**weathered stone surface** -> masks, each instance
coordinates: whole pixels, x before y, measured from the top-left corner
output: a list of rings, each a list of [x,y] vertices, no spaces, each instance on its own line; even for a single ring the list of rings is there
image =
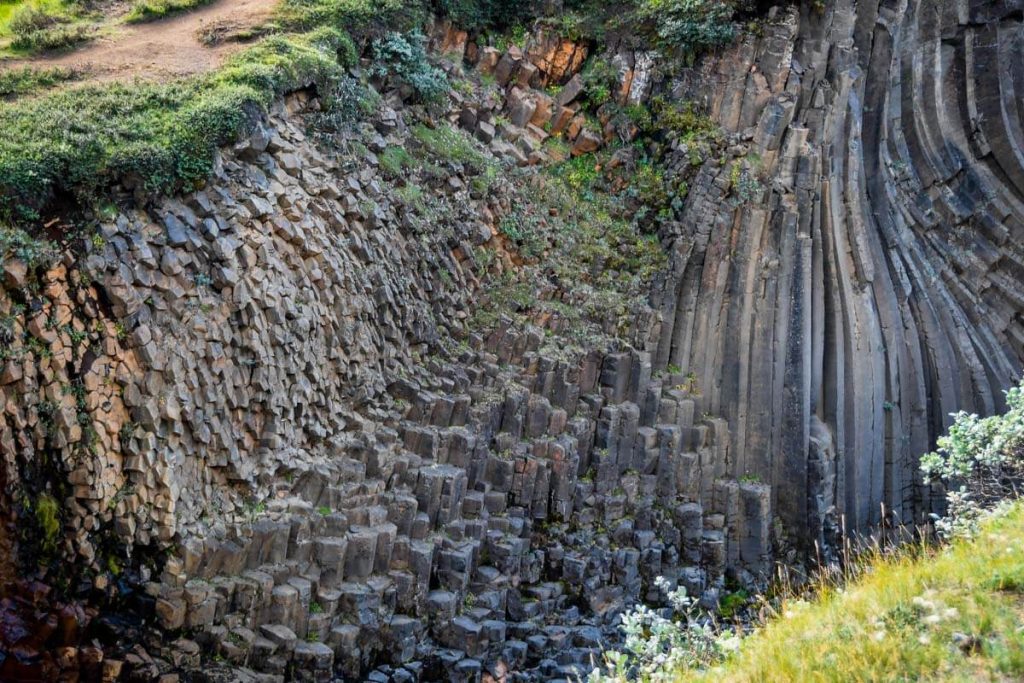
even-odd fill
[[[67,540],[83,561],[99,566],[91,531],[110,528],[124,543],[175,550],[146,588],[163,629],[193,629],[204,651],[272,677],[372,680],[471,679],[503,667],[536,680],[571,679],[616,638],[615,615],[639,600],[660,601],[653,578],[664,576],[711,606],[724,594],[727,573],[756,586],[794,543],[829,543],[829,528],[841,513],[857,529],[876,524],[881,506],[904,522],[921,518],[934,504],[913,466],[955,408],[992,412],[1024,356],[1019,282],[1020,163],[1002,112],[1013,110],[1012,90],[982,65],[1012,59],[976,34],[1018,21],[1013,11],[914,14],[846,0],[813,17],[780,10],[764,30],[664,81],[650,52],[615,47],[620,103],[643,102],[653,93],[707,103],[726,140],[711,158],[695,162],[688,141],[666,134],[668,178],[686,179],[689,194],[657,236],[670,255],[627,337],[581,349],[568,342],[558,315],[501,319],[480,330],[468,325],[488,282],[479,262],[505,274],[522,263],[499,228],[520,197],[480,183],[469,163],[430,163],[431,222],[425,224],[405,178],[384,177],[381,155],[393,147],[417,148],[397,90],[354,144],[330,159],[306,137],[310,94],[293,94],[220,160],[205,189],[116,216],[79,264],[71,255],[42,278],[43,309],[15,315],[8,344],[31,351],[0,364],[0,446],[9,475],[43,443],[68,471]],[[482,47],[475,62],[504,87],[454,94],[448,117],[489,164],[545,164],[548,134],[565,135],[575,156],[635,135],[605,107],[594,130],[582,112],[581,47],[543,33],[504,54]],[[475,45],[450,23],[430,35],[437,49],[468,57]],[[35,274],[7,259],[5,286],[21,289]],[[631,169],[638,160],[627,144],[607,160],[610,168]],[[944,63],[921,45],[941,45],[960,70],[937,77]],[[543,282],[542,295],[571,308],[556,283]],[[538,87],[566,83],[554,100]],[[179,642],[181,667],[196,654]],[[93,430],[92,448],[77,446]],[[0,312],[13,310],[4,292]]]

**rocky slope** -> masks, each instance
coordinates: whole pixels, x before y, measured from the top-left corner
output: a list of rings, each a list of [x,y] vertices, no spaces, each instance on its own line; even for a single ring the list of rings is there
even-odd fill
[[[521,48],[498,51],[441,22],[431,40],[459,87],[435,112],[402,104],[402,91],[380,84],[387,98],[371,119],[335,135],[322,132],[316,92],[296,92],[257,123],[252,135],[221,155],[208,186],[144,209],[117,211],[54,267],[36,269],[24,254],[4,261],[1,443],[5,510],[17,511],[24,529],[9,536],[90,568],[92,597],[124,590],[109,578],[142,554],[137,610],[154,616],[128,639],[144,640],[152,653],[7,658],[2,664],[45,676],[78,669],[144,677],[178,669],[198,676],[392,680],[563,679],[586,671],[615,636],[616,613],[636,600],[660,601],[652,579],[666,575],[713,607],[728,586],[764,583],[777,560],[795,564],[815,546],[826,555],[839,525],[858,530],[923,520],[939,498],[920,484],[915,465],[958,408],[990,413],[1020,369],[1019,221],[1022,213],[1019,96],[1021,8],[1008,3],[947,7],[838,2],[828,8],[775,9],[759,33],[693,67],[670,71],[654,53],[617,44],[585,47],[540,30]],[[662,141],[664,173],[690,189],[656,226],[658,243],[622,236],[559,195],[543,169],[563,157],[613,148],[606,170],[633,164],[627,146],[641,131],[604,110],[595,121],[584,115],[582,66],[600,52],[619,72],[613,97],[622,105],[688,98],[706,108],[723,133],[712,154],[695,158],[695,139],[671,134]]]

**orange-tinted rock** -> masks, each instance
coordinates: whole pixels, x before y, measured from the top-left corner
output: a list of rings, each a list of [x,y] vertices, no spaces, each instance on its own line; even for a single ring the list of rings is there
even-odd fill
[[[532,36],[526,47],[526,58],[540,70],[545,76],[544,83],[562,83],[570,76],[580,70],[587,56],[588,50],[586,46],[561,37],[550,31],[542,29]]]

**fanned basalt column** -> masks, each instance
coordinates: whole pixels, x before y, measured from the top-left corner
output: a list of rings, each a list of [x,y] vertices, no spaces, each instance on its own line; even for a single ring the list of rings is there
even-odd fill
[[[960,409],[988,414],[1000,409],[1004,389],[1019,377],[1024,349],[1022,263],[1024,195],[1022,6],[1021,2],[862,2],[839,0],[818,11],[808,4],[775,17],[758,40],[744,44],[679,79],[674,95],[703,101],[726,132],[738,136],[728,163],[706,162],[693,183],[677,234],[671,235],[672,269],[654,300],[664,317],[653,366],[675,365],[697,374],[703,393],[698,410],[725,416],[731,425],[730,475],[755,476],[773,484],[775,511],[809,546],[832,505],[851,530],[878,525],[883,514],[908,523],[936,506],[937,497],[921,484],[916,462]]]

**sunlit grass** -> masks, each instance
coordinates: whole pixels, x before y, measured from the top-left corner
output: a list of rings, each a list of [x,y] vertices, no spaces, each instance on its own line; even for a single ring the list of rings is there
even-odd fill
[[[900,555],[894,558],[869,560],[862,577],[843,589],[832,587],[811,602],[789,601],[780,616],[745,641],[739,652],[721,666],[705,672],[679,672],[679,681],[823,681],[1022,680],[1024,676],[1024,505],[1017,504],[1007,515],[988,521],[976,541],[959,541],[937,552]]]
[[[15,0],[12,2],[0,0],[0,38],[5,38],[10,36],[9,21],[16,9],[25,4],[33,6],[37,9],[44,10],[48,13],[59,15],[68,13],[70,10],[69,4],[59,0]]]

